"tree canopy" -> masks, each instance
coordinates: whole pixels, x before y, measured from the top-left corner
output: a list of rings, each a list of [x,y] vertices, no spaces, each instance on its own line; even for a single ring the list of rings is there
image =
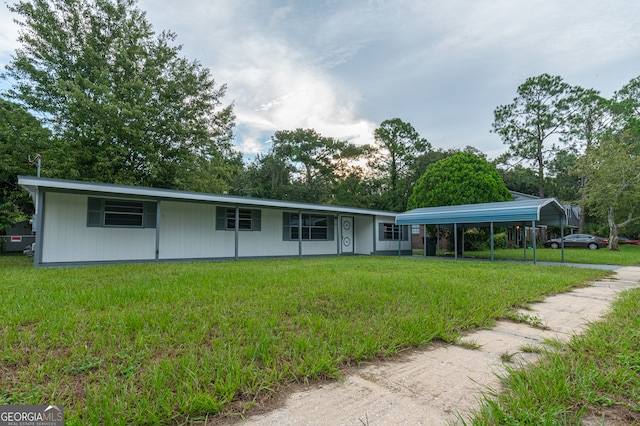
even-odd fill
[[[375,185],[379,188],[380,196],[376,208],[393,211],[403,211],[406,207],[406,202],[412,187],[416,183],[412,179],[415,175],[414,171],[418,159],[427,152],[431,150],[431,145],[426,139],[421,137],[412,125],[396,117],[382,122],[374,133],[375,140],[377,144],[369,163],[376,178]]]
[[[26,219],[26,214],[32,211],[32,205],[27,193],[17,186],[17,175],[27,175],[35,173],[35,167],[28,164],[28,157],[34,157],[38,154],[46,155],[49,148],[50,131],[42,127],[40,122],[31,114],[19,105],[0,98],[0,231],[17,222]],[[45,162],[45,170],[47,170],[47,163]]]
[[[57,176],[78,179],[184,189],[205,189],[213,192],[227,189],[226,177],[237,172],[241,159],[230,147],[234,117],[231,105],[224,106],[221,100],[226,90],[226,85],[217,85],[207,68],[179,56],[181,47],[173,45],[176,35],[168,30],[156,35],[143,12],[136,7],[136,0],[34,0],[18,2],[9,9],[20,16],[19,46],[3,77],[14,81],[9,97],[42,116],[46,126],[50,128],[59,148]]]
[[[408,209],[418,208],[504,201],[512,200],[512,196],[495,167],[484,159],[475,154],[467,152],[459,152],[428,166],[414,187],[413,192],[408,202]]]
[[[348,179],[350,186],[359,175],[358,167],[351,164],[362,158],[369,150],[369,146],[356,146],[348,142],[322,136],[313,129],[300,129],[276,131],[271,139],[271,148],[267,154],[257,156],[255,160],[247,169],[248,178],[244,182],[244,194],[258,197],[317,203],[333,203],[338,195],[346,195],[337,188]],[[357,203],[354,199],[345,204]]]
[[[610,230],[609,249],[617,250],[618,229],[634,223],[640,221],[640,157],[637,146],[640,142],[632,136],[628,130],[620,135],[604,139],[587,153],[581,160],[581,172],[590,176],[583,189],[586,202],[593,214],[607,221]]]
[[[493,124],[493,132],[497,133],[509,148],[505,157],[534,164],[536,168],[538,183],[538,196],[544,198],[545,175],[549,160],[558,149],[555,143],[567,131],[566,127],[572,110],[574,98],[569,84],[565,83],[561,77],[544,74],[529,78],[517,89],[518,95],[511,104],[503,105],[496,108],[494,112],[495,120]]]

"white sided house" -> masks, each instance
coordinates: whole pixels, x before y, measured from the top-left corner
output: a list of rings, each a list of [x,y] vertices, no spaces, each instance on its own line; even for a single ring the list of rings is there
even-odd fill
[[[18,183],[32,195],[36,208],[33,224],[36,235],[35,266],[50,266],[101,263],[209,260],[226,260],[267,257],[288,257],[358,255],[399,255],[412,254],[408,225],[395,225],[396,214],[390,212],[191,192],[142,187],[20,176]]]

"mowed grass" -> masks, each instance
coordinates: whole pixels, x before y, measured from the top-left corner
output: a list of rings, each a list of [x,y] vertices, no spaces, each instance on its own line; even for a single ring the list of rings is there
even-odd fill
[[[547,352],[545,357],[539,364],[520,369],[512,368],[503,380],[504,390],[496,397],[486,397],[482,406],[470,419],[469,424],[480,425],[576,425],[582,424],[603,425],[639,425],[640,419],[640,288],[624,292],[613,305],[611,313],[602,321],[592,324],[586,332],[573,338],[568,344]]]
[[[434,340],[453,342],[465,330],[490,327],[495,320],[546,295],[583,285],[608,273],[600,270],[482,262],[455,262],[433,259],[385,257],[359,257],[269,260],[211,263],[118,265],[114,266],[34,269],[26,259],[0,256],[0,344],[0,404],[64,404],[66,424],[151,424],[184,423],[241,412],[291,383],[338,378],[345,367],[425,345]]]
[[[564,259],[565,263],[575,263],[632,266],[640,266],[640,246],[632,245],[619,245],[619,251],[611,251],[605,248],[596,250],[592,250],[580,248],[566,248]],[[536,257],[538,261],[545,262],[561,262],[562,258],[562,253],[560,249],[541,248],[537,246],[536,253]],[[494,253],[494,258],[498,260],[515,260],[520,261],[524,260],[524,249],[497,249]],[[465,257],[490,259],[491,254],[489,250],[481,251],[465,252]],[[533,249],[527,249],[526,260],[533,261]]]

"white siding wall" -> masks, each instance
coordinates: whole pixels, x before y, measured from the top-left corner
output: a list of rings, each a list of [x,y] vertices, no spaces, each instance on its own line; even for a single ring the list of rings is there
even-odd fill
[[[45,201],[42,263],[62,262],[155,260],[156,229],[87,227],[87,215],[88,197],[83,195],[47,193]],[[157,219],[159,227],[159,259],[233,258],[235,254],[235,231],[216,230],[216,205],[192,202],[170,201],[160,201],[160,215]],[[261,209],[261,231],[240,231],[238,235],[239,246],[238,257],[283,256],[297,256],[299,252],[299,241],[283,241],[283,211],[276,209]],[[386,222],[393,223],[394,217],[376,217],[375,222],[371,216],[354,216],[354,249],[356,254],[370,255],[373,251],[398,251],[398,241],[380,241],[378,234],[379,223]],[[302,255],[338,255],[339,223],[334,223],[334,235],[331,241],[302,241]],[[402,250],[410,250],[412,241],[402,241]]]
[[[52,193],[46,193],[44,207],[44,226],[42,256],[42,263],[62,262],[110,261],[129,260],[150,260],[155,258],[155,229],[147,228],[109,228],[87,227],[87,217],[88,197],[83,195]]]
[[[209,204],[166,201],[161,201],[159,222],[160,230],[160,246],[159,255],[160,259],[222,258],[235,257],[235,240],[232,232],[222,231],[216,231],[215,227],[216,215],[216,206]]]
[[[298,241],[283,241],[283,211],[272,209],[261,209],[261,231],[243,231],[239,232],[239,257],[278,256],[295,256],[299,254]],[[234,232],[229,232],[233,236]]]
[[[390,216],[388,217],[378,216],[376,219],[376,223],[375,227],[376,233],[376,251],[381,252],[398,251],[399,246],[398,241],[384,241],[380,239],[381,237],[379,234],[380,223],[395,223],[395,217]],[[411,236],[410,234],[411,230],[409,226],[408,233],[408,240],[401,242],[401,250],[411,250]]]
[[[374,234],[374,221],[372,216],[356,216],[354,225],[355,253],[363,255],[370,255],[374,250],[373,238]]]

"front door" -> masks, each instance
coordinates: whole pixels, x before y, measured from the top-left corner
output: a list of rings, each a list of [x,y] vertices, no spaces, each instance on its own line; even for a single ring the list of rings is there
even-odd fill
[[[353,239],[354,217],[342,216],[341,219],[341,254],[354,254],[354,237]]]

